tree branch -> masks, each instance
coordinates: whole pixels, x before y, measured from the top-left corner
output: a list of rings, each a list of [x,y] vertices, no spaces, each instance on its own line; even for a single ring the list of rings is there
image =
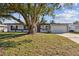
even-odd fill
[[[23,24],[25,23],[23,22],[19,19],[18,19],[15,17],[11,15],[0,15],[0,17],[9,18],[10,18],[10,17],[18,22],[22,23]]]

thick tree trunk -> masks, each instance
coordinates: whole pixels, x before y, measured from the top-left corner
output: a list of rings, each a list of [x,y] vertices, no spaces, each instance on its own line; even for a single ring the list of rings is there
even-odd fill
[[[35,24],[28,26],[28,34],[35,34],[37,31],[37,25]]]
[[[37,27],[37,32],[40,32],[40,24],[38,24]]]

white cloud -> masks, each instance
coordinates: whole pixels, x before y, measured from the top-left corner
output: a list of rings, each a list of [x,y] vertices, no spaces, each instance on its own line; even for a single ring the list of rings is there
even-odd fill
[[[70,21],[68,22],[73,22],[77,20],[78,20],[79,16],[78,18],[79,14],[79,12],[76,10],[65,10],[63,13],[59,14],[56,15],[55,21],[64,22],[68,21],[66,22]]]
[[[73,17],[79,15],[78,11],[72,10],[65,10],[64,13],[60,14],[57,14],[56,17],[68,18]]]

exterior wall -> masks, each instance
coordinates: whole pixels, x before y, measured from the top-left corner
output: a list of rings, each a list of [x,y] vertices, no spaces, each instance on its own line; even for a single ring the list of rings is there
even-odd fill
[[[79,24],[75,24],[75,32],[79,32]]]
[[[5,25],[0,25],[0,32],[7,32],[7,26]]]
[[[11,32],[28,32],[28,30],[26,29],[24,29],[24,25],[11,25],[7,25],[7,29],[9,30],[6,31]],[[18,29],[11,29],[11,26],[12,26],[16,27],[17,26],[17,28]]]
[[[62,24],[51,24],[51,29],[50,29],[52,33],[61,33],[68,32],[68,25]]]
[[[4,32],[8,32],[8,31],[7,27],[4,27]]]
[[[56,33],[60,33],[69,32],[69,30],[74,30],[75,32],[79,32],[79,24],[68,24],[70,25],[66,24],[43,24],[41,25],[40,26],[40,32],[47,32]],[[27,29],[24,29],[24,25],[20,24],[9,24],[7,25],[3,26],[5,25],[0,26],[0,31],[9,32],[28,32],[27,27],[25,28]],[[17,25],[17,29],[12,30],[11,27],[11,26],[15,26],[16,27]]]
[[[24,29],[24,26],[22,25],[18,25],[18,29]]]
[[[70,24],[69,26],[69,30],[74,30],[74,32],[79,32],[79,24]]]
[[[4,28],[5,27],[0,26],[0,32],[2,32]]]
[[[69,32],[71,30],[75,31],[75,25],[73,24],[69,24],[68,26],[69,28]]]
[[[50,25],[41,25],[40,28],[40,32],[50,32],[50,28],[49,30]]]
[[[69,31],[68,26],[67,24],[51,24],[51,25],[41,25],[40,28],[40,32],[46,32],[57,33],[61,33],[68,32]],[[49,28],[47,29],[46,30],[46,26]]]

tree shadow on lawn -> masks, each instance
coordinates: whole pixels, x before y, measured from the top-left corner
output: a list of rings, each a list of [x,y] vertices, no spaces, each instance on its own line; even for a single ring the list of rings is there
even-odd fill
[[[31,40],[25,40],[17,42],[11,41],[5,41],[7,42],[0,41],[0,56],[3,56],[4,54],[5,49],[10,48],[16,48],[18,45],[31,43],[33,41]]]
[[[9,38],[13,38],[23,36],[28,34],[24,33],[19,33],[21,34],[15,33],[0,33],[0,47],[16,47],[16,45],[19,45],[23,43],[29,43],[33,41],[29,39],[27,40],[23,38],[24,40],[18,42],[12,41],[3,41],[6,39],[7,40]]]
[[[5,41],[7,42],[0,41],[0,47],[5,47],[3,48],[8,47],[13,47],[13,48],[17,46],[18,45],[30,43],[33,41],[31,40],[24,40],[22,41],[17,42],[13,41]]]
[[[12,47],[12,48],[16,47],[17,43],[16,45],[16,42],[10,41],[5,41],[7,42],[0,41],[0,56],[3,56],[4,54],[5,48]]]
[[[0,39],[11,38],[19,37],[27,34],[0,34]]]
[[[7,41],[5,42],[1,41],[0,43],[0,47],[16,47],[17,43],[13,41]]]
[[[17,42],[13,41],[3,41],[3,39],[8,38],[21,37],[19,36],[27,35],[25,34],[0,34],[0,56],[4,55],[4,52],[5,48],[11,48],[9,47],[14,48],[16,48],[18,45],[30,43],[33,41],[29,39],[30,40],[26,40],[26,39],[22,41]]]

